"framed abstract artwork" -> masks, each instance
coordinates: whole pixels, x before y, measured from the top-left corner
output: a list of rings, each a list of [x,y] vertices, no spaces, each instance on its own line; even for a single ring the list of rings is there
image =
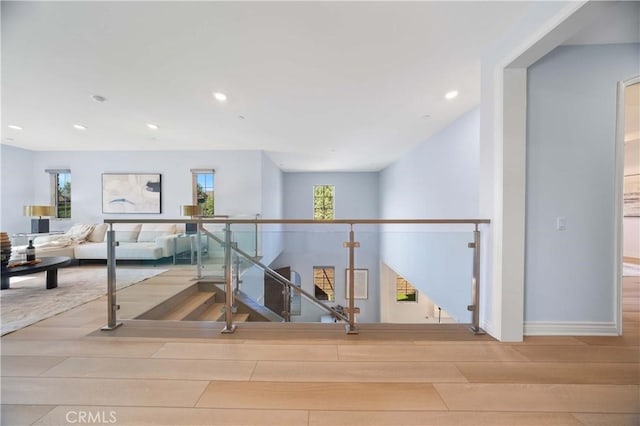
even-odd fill
[[[121,173],[104,173],[102,176],[102,209],[103,213],[112,214],[161,214],[161,174]]]

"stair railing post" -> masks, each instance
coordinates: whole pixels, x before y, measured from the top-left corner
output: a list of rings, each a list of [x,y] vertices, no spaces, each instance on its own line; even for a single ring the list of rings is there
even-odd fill
[[[110,228],[107,232],[107,284],[108,324],[101,329],[104,330],[112,330],[122,325],[122,323],[117,323],[117,310],[119,309],[116,298],[116,262],[115,249],[118,243],[115,239],[115,232],[113,229],[113,224],[110,224]]]
[[[473,249],[473,266],[472,289],[472,304],[467,307],[468,310],[472,312],[472,324],[470,329],[474,334],[479,335],[485,334],[484,330],[481,329],[479,325],[479,297],[480,275],[480,232],[478,228],[478,224],[476,224],[473,234],[475,240],[467,245]]]
[[[233,314],[237,313],[238,308],[237,303],[236,295],[240,290],[240,285],[241,281],[240,276],[240,259],[236,253],[234,258],[234,252],[238,247],[238,242],[231,242],[232,253],[231,251],[232,260],[231,262],[233,266],[232,269],[233,296],[232,299],[232,307],[231,309]]]
[[[231,227],[231,223],[225,223],[225,249],[224,253],[225,257],[225,290],[226,294],[225,303],[225,327],[222,331],[222,333],[233,333],[236,327],[233,323],[233,271],[232,254]]]
[[[355,315],[356,311],[355,306],[354,292],[355,286],[354,280],[355,272],[355,248],[360,246],[359,242],[355,241],[353,226],[354,225],[350,223],[349,242],[343,243],[343,247],[347,247],[349,250],[349,260],[348,275],[349,279],[348,292],[348,316],[349,322],[347,326],[347,334],[358,334],[358,331],[355,325]]]
[[[290,316],[290,292],[291,292],[290,288],[286,285],[282,285],[283,290],[282,291],[284,308],[282,312],[282,318],[283,316],[285,322],[289,322],[291,321]]]
[[[196,275],[198,279],[202,278],[202,271],[203,267],[202,260],[202,231],[201,233],[202,223],[198,218],[196,238],[196,245],[197,245],[196,249],[197,267],[197,271]]]

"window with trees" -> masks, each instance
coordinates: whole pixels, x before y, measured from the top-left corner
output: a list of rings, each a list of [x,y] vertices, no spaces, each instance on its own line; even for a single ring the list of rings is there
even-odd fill
[[[314,212],[313,216],[314,220],[334,220],[334,209],[335,189],[333,185],[314,185]]]
[[[332,266],[315,266],[313,268],[314,292],[315,298],[319,300],[334,301],[335,299],[335,268]]]
[[[200,206],[203,216],[213,216],[215,212],[214,183],[214,170],[192,169],[192,182],[193,204]]]
[[[51,204],[55,210],[55,217],[59,219],[71,219],[71,172],[67,169],[56,169],[54,170],[46,170],[46,172],[50,174],[51,190]]]
[[[410,283],[404,278],[398,275],[396,278],[396,300],[399,302],[417,302],[417,289]]]

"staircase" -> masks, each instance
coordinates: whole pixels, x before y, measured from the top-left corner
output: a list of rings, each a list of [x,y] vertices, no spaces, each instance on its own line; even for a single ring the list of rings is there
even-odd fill
[[[223,284],[219,281],[200,281],[188,287],[138,316],[134,319],[177,321],[225,321],[224,312],[225,291],[218,286]],[[274,318],[268,316],[258,308],[251,306],[243,300],[236,300],[237,310],[233,315],[233,322],[262,321],[274,321]]]

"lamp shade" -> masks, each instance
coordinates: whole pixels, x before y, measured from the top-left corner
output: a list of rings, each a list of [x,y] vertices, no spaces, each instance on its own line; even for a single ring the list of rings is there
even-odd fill
[[[187,216],[194,216],[201,215],[202,211],[201,207],[197,205],[183,205],[182,208],[182,215]]]
[[[185,216],[197,216],[202,214],[202,208],[198,205],[182,205],[182,214]],[[185,223],[185,234],[193,234],[197,233],[198,223]]]
[[[42,205],[31,205],[25,206],[23,212],[25,216],[29,216],[33,217],[38,216],[38,217],[47,216],[54,216],[55,214],[54,207],[50,206]]]

